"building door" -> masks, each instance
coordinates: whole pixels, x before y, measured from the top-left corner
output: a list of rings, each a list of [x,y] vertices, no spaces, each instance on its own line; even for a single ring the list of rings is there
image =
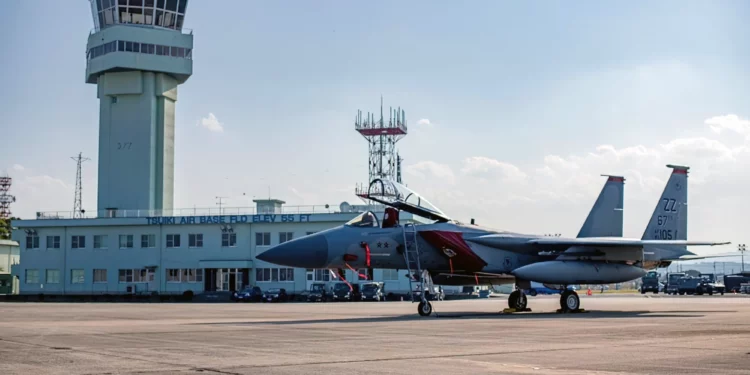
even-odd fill
[[[154,271],[149,269],[147,272],[148,292],[158,291],[158,287],[155,278],[155,273]]]

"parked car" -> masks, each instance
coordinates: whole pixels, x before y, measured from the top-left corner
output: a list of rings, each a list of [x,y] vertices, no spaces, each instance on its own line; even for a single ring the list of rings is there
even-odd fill
[[[361,300],[365,301],[366,300],[381,301],[385,300],[384,283],[382,282],[368,282],[366,283],[362,283],[360,288],[361,292]]]
[[[247,286],[242,290],[238,292],[234,292],[231,298],[233,301],[240,302],[260,302],[263,294],[260,287],[254,286]]]
[[[287,301],[288,297],[285,288],[272,288],[263,293],[262,298],[262,302],[283,302]]]

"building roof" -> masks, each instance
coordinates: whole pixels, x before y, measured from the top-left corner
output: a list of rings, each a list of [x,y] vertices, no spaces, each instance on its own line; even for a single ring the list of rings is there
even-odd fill
[[[19,245],[19,243],[15,241],[11,240],[0,239],[0,246],[13,246],[18,247]]]

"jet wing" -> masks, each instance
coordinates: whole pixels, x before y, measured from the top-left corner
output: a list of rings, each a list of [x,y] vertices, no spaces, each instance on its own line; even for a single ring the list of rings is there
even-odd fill
[[[715,258],[724,257],[739,257],[742,255],[735,252],[736,253],[726,253],[711,255],[684,255],[679,257],[662,259],[665,261],[676,261],[695,260]]]
[[[527,243],[543,247],[569,247],[573,246],[588,247],[626,247],[663,246],[713,246],[730,244],[731,242],[692,241],[684,240],[651,240],[631,239],[614,237],[598,238],[584,238],[564,239],[551,237],[549,238],[538,238],[527,241]]]

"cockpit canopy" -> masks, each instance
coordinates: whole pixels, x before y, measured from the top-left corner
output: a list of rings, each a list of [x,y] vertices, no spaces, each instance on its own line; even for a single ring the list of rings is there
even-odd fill
[[[349,221],[345,224],[346,226],[364,228],[379,228],[379,221],[377,217],[374,213],[370,211],[366,211],[357,216]]]
[[[372,181],[369,186],[367,193],[359,195],[365,198],[370,199],[388,206],[436,221],[443,222],[452,221],[447,215],[416,192],[397,182],[391,180],[378,178]]]

